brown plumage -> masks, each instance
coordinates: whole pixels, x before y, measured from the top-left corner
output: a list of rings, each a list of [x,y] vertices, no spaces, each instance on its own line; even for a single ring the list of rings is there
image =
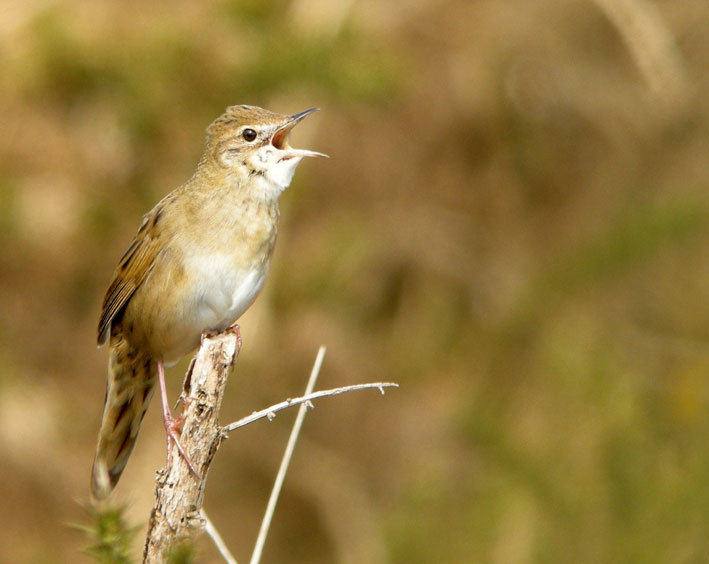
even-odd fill
[[[101,428],[98,439],[97,452],[92,473],[92,492],[98,498],[102,498],[113,489],[121,474],[133,449],[144,416],[155,389],[156,371],[156,363],[153,358],[135,349],[120,334],[111,339],[107,389]]]
[[[254,301],[264,282],[277,235],[278,219],[278,197],[289,184],[298,162],[305,156],[326,156],[315,152],[293,149],[287,143],[288,132],[311,110],[292,116],[279,114],[251,106],[232,106],[209,126],[205,151],[192,178],[160,201],[145,217],[133,241],[121,259],[104,299],[98,330],[98,345],[109,342],[110,352],[106,398],[92,474],[92,492],[98,499],[106,497],[117,483],[135,443],[141,422],[154,391],[156,378],[163,387],[162,366],[176,361],[197,347],[203,331],[221,331],[232,325]],[[163,406],[167,436],[177,440],[169,408]]]

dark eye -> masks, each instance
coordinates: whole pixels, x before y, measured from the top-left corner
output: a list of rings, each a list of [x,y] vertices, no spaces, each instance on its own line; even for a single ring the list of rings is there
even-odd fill
[[[250,128],[246,128],[242,133],[243,138],[247,141],[250,142],[254,141],[256,139],[257,135],[256,131]]]

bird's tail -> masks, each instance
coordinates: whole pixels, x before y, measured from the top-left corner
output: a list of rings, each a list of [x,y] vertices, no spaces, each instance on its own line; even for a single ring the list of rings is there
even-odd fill
[[[135,349],[119,336],[111,338],[111,347],[105,403],[92,472],[92,493],[96,499],[102,499],[108,496],[118,481],[132,451],[144,416],[154,391],[156,375],[156,363],[155,359]]]

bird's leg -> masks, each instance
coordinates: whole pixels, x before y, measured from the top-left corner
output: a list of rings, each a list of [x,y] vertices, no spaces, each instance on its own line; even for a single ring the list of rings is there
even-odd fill
[[[234,323],[234,324],[227,328],[227,331],[233,330],[236,336],[237,340],[237,356],[242,346],[242,339],[240,331],[240,327],[238,323]]]
[[[171,467],[171,443],[173,440],[179,452],[196,478],[201,480],[200,474],[197,470],[179,441],[179,434],[180,426],[184,419],[184,415],[176,419],[171,414],[168,402],[165,382],[164,367],[162,361],[158,361],[157,364],[163,414],[163,420],[166,432],[167,450],[167,467]]]

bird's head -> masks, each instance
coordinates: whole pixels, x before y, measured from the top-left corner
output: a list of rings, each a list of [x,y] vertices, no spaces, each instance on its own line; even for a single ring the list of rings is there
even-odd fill
[[[255,106],[237,105],[229,108],[207,128],[207,141],[203,164],[205,159],[228,172],[230,176],[235,177],[242,183],[251,180],[264,184],[264,188],[273,190],[277,195],[288,187],[298,164],[303,157],[328,157],[322,153],[289,147],[288,139],[289,133],[301,120],[318,108],[312,108],[293,115],[278,114]]]

